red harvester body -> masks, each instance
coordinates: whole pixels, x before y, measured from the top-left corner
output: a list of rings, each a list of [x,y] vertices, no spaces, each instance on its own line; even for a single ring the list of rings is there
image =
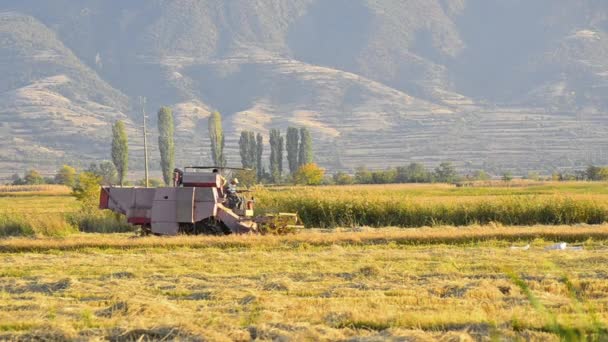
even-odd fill
[[[175,235],[180,233],[195,234],[212,234],[217,235],[254,233],[258,232],[258,225],[253,218],[253,201],[244,201],[244,208],[228,208],[225,204],[224,190],[221,183],[223,178],[217,173],[191,172],[183,172],[176,169],[174,187],[160,188],[137,188],[103,187],[101,191],[100,202],[100,209],[108,209],[118,213],[126,215],[128,222],[134,225],[141,226],[144,231],[159,235]]]

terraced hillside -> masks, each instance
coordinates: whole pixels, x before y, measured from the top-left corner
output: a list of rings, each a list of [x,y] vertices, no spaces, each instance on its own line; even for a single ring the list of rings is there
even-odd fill
[[[140,119],[137,97],[147,95],[150,109],[170,104],[177,114],[178,164],[207,163],[206,117],[215,109],[225,114],[229,150],[235,151],[240,129],[261,131],[291,125],[307,126],[312,130],[319,163],[331,169],[350,169],[363,164],[376,168],[416,161],[432,164],[446,160],[457,161],[460,167],[501,171],[574,167],[608,162],[603,136],[608,124],[604,114],[608,105],[603,95],[608,75],[607,5],[597,0],[557,1],[415,0],[411,1],[385,0],[244,0],[130,1],[106,0],[68,1],[4,0],[0,6],[0,71],[0,111],[2,115],[0,151],[0,178],[32,164],[50,170],[64,162],[87,164],[91,160],[108,159],[109,124],[119,117],[128,120],[135,168],[139,163],[141,141],[136,131]],[[238,164],[238,154],[234,152],[230,162]]]
[[[52,167],[63,161],[73,161],[86,154],[104,154],[107,149],[98,143],[110,136],[109,124],[112,120],[128,118],[124,113],[128,108],[129,99],[100,78],[95,72],[82,63],[69,49],[65,47],[52,31],[34,18],[16,13],[1,13],[0,18],[0,33],[2,61],[0,67],[3,77],[1,83],[0,110],[3,138],[0,142],[0,167],[9,168],[19,164],[48,162]]]

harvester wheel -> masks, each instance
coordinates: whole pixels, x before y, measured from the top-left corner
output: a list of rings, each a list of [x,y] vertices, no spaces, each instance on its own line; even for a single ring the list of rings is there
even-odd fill
[[[152,233],[151,226],[152,225],[147,224],[145,225],[140,226],[139,232],[141,236],[148,236]]]
[[[212,218],[209,218],[202,221],[198,222],[194,224],[194,234],[213,235],[229,235],[231,232],[227,226],[221,222]]]
[[[195,233],[195,224],[187,223],[180,223],[179,226],[179,234],[190,235],[194,235]]]

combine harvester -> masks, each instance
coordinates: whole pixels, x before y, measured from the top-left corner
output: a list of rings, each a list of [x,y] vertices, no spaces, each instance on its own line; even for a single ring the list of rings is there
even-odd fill
[[[178,169],[174,170],[173,187],[161,188],[141,188],[101,187],[100,208],[126,215],[128,223],[140,227],[143,234],[167,235],[190,234],[224,235],[233,234],[283,234],[293,232],[300,227],[297,214],[288,214],[284,213],[254,217],[254,200],[238,196],[239,201],[231,201],[226,194],[222,175],[204,170],[236,170],[232,168],[206,167],[188,167],[183,170]]]

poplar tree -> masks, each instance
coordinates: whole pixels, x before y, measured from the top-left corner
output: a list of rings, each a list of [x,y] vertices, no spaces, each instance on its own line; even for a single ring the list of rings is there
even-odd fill
[[[111,151],[112,161],[117,171],[120,185],[123,187],[126,176],[128,169],[128,140],[123,121],[119,120],[115,122],[112,128],[112,133],[113,137],[112,142],[112,147]]]
[[[270,162],[270,170],[272,178],[275,183],[280,181],[282,173],[283,155],[283,147],[284,141],[279,129],[272,129],[270,132],[270,143],[271,147]]]
[[[262,159],[264,148],[264,143],[262,134],[258,133],[256,139],[256,162],[257,176],[259,181],[261,181],[264,176],[264,171],[262,163]]]
[[[211,143],[211,151],[213,162],[215,166],[222,167],[226,167],[226,161],[224,153],[224,147],[225,143],[223,130],[222,128],[221,115],[219,112],[215,112],[209,117],[208,124],[209,136]]]
[[[287,131],[286,138],[286,142],[287,158],[288,162],[289,170],[291,174],[295,173],[298,169],[299,165],[298,161],[299,141],[299,133],[298,129],[293,127],[289,127]]]
[[[170,184],[172,179],[173,171],[175,167],[175,155],[174,132],[174,123],[172,110],[167,107],[161,107],[158,113],[158,121],[159,139],[158,137],[160,156],[160,164],[165,184],[166,185]]]
[[[240,136],[239,143],[239,150],[241,158],[241,163],[243,168],[247,168],[248,162],[247,148],[248,146],[247,140],[248,136],[246,131],[242,131]]]
[[[283,170],[284,148],[284,137],[279,135],[279,142],[277,147],[278,159],[278,163],[279,179],[281,178],[283,174]]]
[[[243,168],[254,169],[256,164],[256,156],[257,150],[255,133],[250,131],[242,131],[239,142],[239,147],[241,158]]]
[[[308,128],[300,128],[300,140],[299,151],[298,162],[299,166],[309,164],[313,162],[312,138]]]
[[[249,161],[250,165],[249,169],[256,170],[257,166],[257,145],[256,136],[254,132],[249,132],[248,145]]]

